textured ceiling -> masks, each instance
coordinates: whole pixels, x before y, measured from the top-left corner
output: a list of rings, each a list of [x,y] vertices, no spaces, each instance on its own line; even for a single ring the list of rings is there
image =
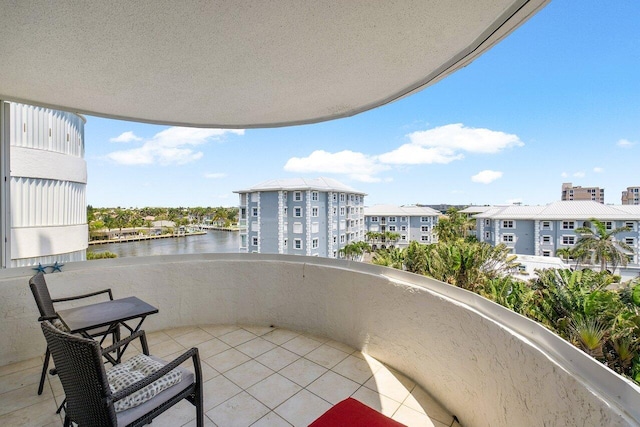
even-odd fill
[[[309,123],[352,115],[392,101],[423,88],[467,64],[544,6],[548,0],[449,0],[359,1],[355,0],[281,1],[181,1],[170,0],[132,1],[0,1],[0,99],[20,101],[82,113],[147,122],[212,127],[262,127]]]

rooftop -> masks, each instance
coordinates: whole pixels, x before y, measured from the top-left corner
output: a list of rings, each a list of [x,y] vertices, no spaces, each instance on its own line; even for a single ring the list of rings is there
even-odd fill
[[[549,219],[547,220],[581,219],[586,220],[594,217],[600,220],[640,220],[640,207],[632,205],[606,205],[593,201],[558,201],[542,206],[495,206],[475,216],[477,218],[508,219]]]
[[[262,191],[277,191],[284,190],[288,191],[297,190],[315,190],[325,192],[340,192],[364,195],[366,194],[350,187],[332,178],[321,177],[313,179],[298,178],[286,179],[275,179],[266,181],[244,190],[235,190],[234,193],[242,193]]]
[[[365,207],[365,215],[369,216],[373,215],[384,216],[394,215],[399,216],[438,216],[442,214],[440,212],[428,207],[414,206],[407,206],[385,205],[381,204],[368,207]]]

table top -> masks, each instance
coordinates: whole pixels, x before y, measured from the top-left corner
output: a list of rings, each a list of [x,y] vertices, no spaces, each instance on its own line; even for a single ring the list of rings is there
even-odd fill
[[[136,297],[128,297],[58,311],[57,313],[61,320],[69,329],[71,333],[81,332],[116,323],[157,313],[158,309],[143,301]]]

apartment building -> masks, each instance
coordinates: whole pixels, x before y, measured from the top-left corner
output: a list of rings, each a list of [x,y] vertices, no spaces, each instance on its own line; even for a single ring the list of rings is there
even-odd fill
[[[627,187],[628,190],[622,191],[622,195],[621,200],[622,205],[640,205],[640,187]]]
[[[604,189],[597,187],[589,187],[573,186],[572,183],[563,183],[562,188],[561,201],[585,200],[589,200],[604,204]]]
[[[306,179],[269,180],[248,189],[233,191],[239,194],[240,203],[239,208],[240,225],[242,229],[240,236],[240,252],[289,254],[338,258],[340,249],[352,242],[363,240],[365,235],[364,204],[365,193],[353,189],[333,179],[328,178]]]
[[[369,239],[373,249],[394,246],[402,248],[408,246],[409,242],[414,240],[426,244],[437,241],[436,235],[434,229],[440,215],[440,212],[428,207],[414,206],[375,205],[371,207],[365,207],[364,211],[365,221],[365,228],[367,232],[384,234],[386,232],[393,233],[397,233],[399,236],[398,240],[390,241],[383,235],[375,238]]]
[[[554,256],[559,248],[572,248],[580,238],[575,229],[592,226],[590,219],[595,218],[603,222],[608,230],[629,226],[630,231],[617,234],[616,238],[632,247],[633,253],[628,254],[630,264],[635,265],[640,263],[639,255],[640,251],[640,206],[622,205],[615,206],[602,204],[594,201],[561,201],[542,206],[497,206],[475,216],[478,240],[495,245],[503,243],[511,249],[512,253],[525,255]]]

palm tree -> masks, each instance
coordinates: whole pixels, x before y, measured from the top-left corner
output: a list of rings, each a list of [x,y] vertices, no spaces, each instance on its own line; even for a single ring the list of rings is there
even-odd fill
[[[590,257],[593,262],[599,262],[601,271],[605,271],[609,262],[611,262],[614,271],[618,265],[626,266],[628,262],[627,254],[625,252],[633,252],[632,248],[624,242],[615,240],[615,236],[620,233],[630,231],[630,227],[623,227],[607,230],[606,225],[601,221],[594,218],[589,220],[595,228],[595,230],[590,227],[583,227],[576,229],[576,233],[581,236],[573,249],[578,252],[583,251],[585,255]]]
[[[404,259],[404,251],[398,248],[390,248],[386,249],[377,251],[373,257],[372,264],[390,267],[397,269],[403,269]]]
[[[475,228],[475,219],[466,216],[454,208],[450,208],[445,216],[440,217],[437,224],[435,225],[434,230],[438,237],[438,241],[447,242],[461,238],[466,239],[469,235],[469,231]]]

